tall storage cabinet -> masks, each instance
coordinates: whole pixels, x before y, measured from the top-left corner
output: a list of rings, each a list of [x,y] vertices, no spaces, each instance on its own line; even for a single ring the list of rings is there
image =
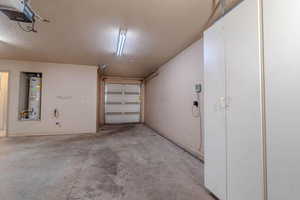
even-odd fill
[[[268,194],[269,200],[291,200],[300,199],[299,195],[300,183],[300,108],[299,104],[300,100],[300,23],[300,2],[295,0],[263,0],[264,14],[264,55],[266,74],[266,118],[267,156]]]
[[[224,19],[225,62],[226,68],[226,101],[227,106],[226,115],[227,147],[227,193],[228,200],[259,200],[263,199],[263,162],[262,113],[262,90],[261,79],[262,69],[260,51],[260,39],[261,41],[259,17],[260,7],[259,0],[246,0],[228,14]]]
[[[263,152],[264,148],[263,144],[262,115],[262,73],[261,54],[260,50],[261,44],[261,26],[259,22],[260,14],[260,0],[246,0],[217,22],[205,33],[205,104],[205,181],[206,187],[222,200],[263,200],[264,196],[263,161]]]
[[[210,191],[222,200],[292,200],[299,199],[300,177],[300,107],[298,103],[300,99],[299,91],[300,87],[300,25],[299,16],[300,2],[292,0],[245,0],[219,20],[209,29],[204,33],[205,53],[204,88],[205,112],[204,116],[205,144],[205,185]]]
[[[227,170],[226,150],[227,146],[226,141],[227,141],[226,128],[226,119],[225,110],[226,106],[225,102],[226,92],[226,78],[225,63],[223,29],[224,31],[223,23],[219,21],[205,33],[204,50],[205,48],[205,67],[204,71],[205,93],[204,98],[205,106],[204,104],[205,142],[205,181],[206,187],[210,189],[215,195],[222,199],[226,200]]]

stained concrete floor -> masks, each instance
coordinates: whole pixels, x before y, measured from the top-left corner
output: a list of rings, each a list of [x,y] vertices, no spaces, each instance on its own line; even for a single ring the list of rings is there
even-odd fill
[[[203,164],[143,125],[130,125],[118,127],[106,127],[101,133],[80,135],[58,136],[25,137],[0,139],[0,200],[214,200],[203,188]]]

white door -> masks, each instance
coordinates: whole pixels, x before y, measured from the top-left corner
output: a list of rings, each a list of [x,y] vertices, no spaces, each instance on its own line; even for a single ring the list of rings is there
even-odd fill
[[[267,148],[268,180],[268,192],[269,200],[294,200],[299,199],[300,177],[300,108],[299,104],[300,100],[300,58],[299,54],[300,50],[300,11],[300,1],[294,0],[264,0],[264,27],[266,82],[266,99],[267,121]]]
[[[262,200],[264,196],[263,167],[263,151],[262,122],[261,73],[260,36],[259,0],[248,0],[244,1],[224,17],[225,37],[225,54],[227,79],[226,84],[227,98],[229,106],[226,113],[227,121],[227,148],[228,200]]]
[[[0,72],[0,137],[6,136],[7,128],[7,107],[8,89],[8,78],[9,74],[6,72]]]
[[[106,83],[105,86],[105,124],[111,124],[134,123],[139,123],[141,114],[140,115],[141,108],[141,104],[140,99],[141,91],[140,84],[116,84]]]
[[[204,33],[204,58],[205,62],[204,75],[204,114],[205,148],[205,183],[206,187],[220,199],[226,200],[226,137],[226,129],[225,110],[226,106],[225,97],[226,97],[225,90],[225,63],[224,54],[223,21],[218,21],[217,23]]]

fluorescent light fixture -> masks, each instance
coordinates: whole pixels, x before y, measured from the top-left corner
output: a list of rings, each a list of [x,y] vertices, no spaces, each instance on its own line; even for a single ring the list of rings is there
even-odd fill
[[[117,48],[116,54],[117,56],[121,56],[123,55],[124,47],[127,36],[127,30],[125,29],[120,29]]]

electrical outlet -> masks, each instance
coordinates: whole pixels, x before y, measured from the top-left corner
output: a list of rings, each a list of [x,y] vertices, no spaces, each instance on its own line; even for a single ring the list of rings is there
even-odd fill
[[[199,107],[199,105],[198,101],[194,101],[193,104],[194,105],[192,106]]]
[[[202,85],[200,84],[196,84],[194,89],[196,93],[201,93],[202,91]]]
[[[60,122],[56,122],[56,126],[61,127],[61,123]]]

